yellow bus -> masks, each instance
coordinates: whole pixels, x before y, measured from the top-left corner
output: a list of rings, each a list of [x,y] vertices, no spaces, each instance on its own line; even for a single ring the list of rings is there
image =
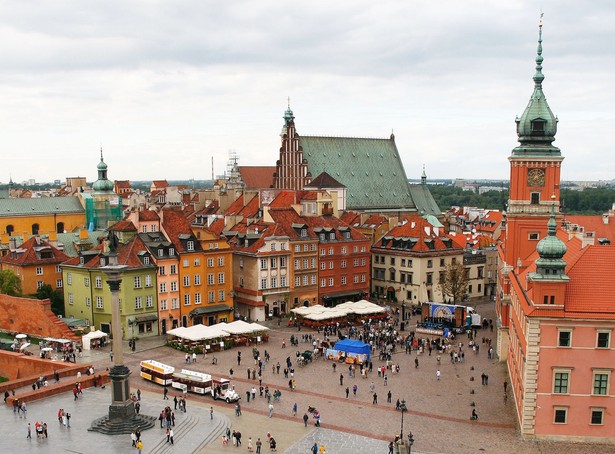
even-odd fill
[[[145,379],[164,386],[172,385],[173,374],[175,370],[174,367],[164,364],[154,360],[146,360],[140,362],[140,376]]]

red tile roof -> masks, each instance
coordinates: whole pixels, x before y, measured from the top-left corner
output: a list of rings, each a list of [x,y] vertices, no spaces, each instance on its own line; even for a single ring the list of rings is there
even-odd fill
[[[171,242],[172,242],[178,252],[188,252],[186,248],[186,241],[194,241],[194,251],[201,251],[200,244],[194,235],[192,231],[190,223],[185,217],[181,211],[174,209],[165,209],[161,211],[162,217],[162,228]],[[179,235],[189,235],[184,239],[179,238]]]
[[[16,251],[12,251],[8,254],[0,258],[0,262],[10,264],[21,266],[49,264],[58,264],[66,261],[70,258],[61,251],[46,241],[36,237],[32,237],[21,245]],[[47,258],[40,258],[43,251],[51,256]]]
[[[254,196],[240,211],[238,214],[244,217],[244,219],[251,218],[255,218],[260,210],[260,202],[258,196]]]
[[[374,247],[387,248],[393,248],[393,243],[389,238],[399,239],[403,238],[416,239],[416,242],[411,249],[405,249],[409,252],[438,252],[455,251],[459,252],[463,247],[456,238],[445,234],[443,228],[435,229],[429,222],[418,215],[407,215],[404,223],[392,229],[388,232],[378,241],[374,245]],[[446,239],[450,240],[450,246],[445,243]],[[429,243],[434,245],[430,248]]]
[[[276,170],[276,166],[239,166],[238,168],[242,179],[246,188],[269,188],[273,187],[273,175]]]
[[[296,191],[287,190],[283,190],[277,195],[269,205],[270,208],[286,208],[298,203],[298,195]]]
[[[130,181],[128,180],[115,180],[115,183],[116,189],[129,189],[131,188]]]
[[[125,232],[137,231],[137,230],[135,226],[131,221],[127,220],[121,220],[123,221],[119,221],[111,226],[108,230],[113,231],[127,231]]]
[[[152,183],[153,184],[155,188],[159,188],[159,189],[163,188],[167,188],[169,185],[167,181],[165,180],[153,180]]]
[[[217,218],[210,224],[208,229],[213,233],[219,235],[223,234],[222,233],[225,229],[225,223],[223,218]]]
[[[118,265],[124,265],[130,268],[147,268],[154,267],[154,265],[143,265],[138,254],[142,251],[148,251],[145,244],[137,235],[131,241],[125,244],[119,243],[117,250],[117,257]],[[65,265],[76,266],[84,266],[87,268],[99,268],[102,266],[100,262],[100,254],[102,254],[104,249],[104,243],[90,250],[88,254],[71,258],[64,263]],[[82,256],[86,262],[81,264]],[[92,251],[98,252],[92,255]]]
[[[575,224],[584,227],[585,232],[595,232],[595,238],[607,238],[611,240],[611,243],[615,244],[615,219],[611,217],[607,217],[608,223],[605,223],[602,216],[566,215],[565,220],[571,224]]]
[[[225,210],[224,214],[229,216],[234,215],[238,215],[241,210],[243,209],[244,205],[244,199],[245,197],[242,193],[236,200]]]
[[[139,221],[158,221],[161,219],[160,218],[157,212],[153,210],[140,210],[139,213],[138,217]]]

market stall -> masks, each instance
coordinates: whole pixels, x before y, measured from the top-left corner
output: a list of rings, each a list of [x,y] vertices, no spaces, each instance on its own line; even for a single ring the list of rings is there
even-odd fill
[[[84,350],[88,350],[98,348],[104,346],[107,342],[108,334],[98,330],[92,331],[82,336],[82,345]]]
[[[331,360],[353,364],[361,364],[370,360],[371,346],[358,340],[349,339],[345,339],[335,343],[333,349],[326,349],[326,358]]]

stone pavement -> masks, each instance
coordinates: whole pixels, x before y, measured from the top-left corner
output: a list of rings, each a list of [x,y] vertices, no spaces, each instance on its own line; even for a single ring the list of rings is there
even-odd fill
[[[328,454],[351,452],[387,453],[386,445],[400,430],[401,414],[394,409],[396,398],[405,399],[409,409],[404,418],[404,433],[413,432],[415,440],[413,452],[445,453],[552,454],[558,453],[601,454],[615,451],[612,446],[567,444],[523,440],[519,437],[512,399],[504,400],[502,383],[506,376],[505,364],[487,358],[485,347],[477,355],[467,352],[465,362],[452,364],[446,357],[441,362],[442,380],[436,381],[435,372],[438,367],[435,355],[421,354],[418,369],[414,364],[415,354],[396,353],[393,360],[400,364],[401,374],[389,374],[387,387],[374,371],[368,379],[349,377],[347,368],[340,364],[334,373],[331,362],[319,359],[295,371],[298,389],[292,393],[288,388],[288,378],[272,372],[271,366],[279,361],[283,369],[287,355],[294,359],[296,351],[309,350],[310,344],[300,343],[298,347],[291,347],[288,340],[291,334],[316,333],[277,325],[275,321],[266,323],[272,328],[270,342],[258,346],[262,355],[266,348],[272,357],[263,375],[263,384],[282,391],[282,402],[275,402],[273,418],[268,418],[266,399],[259,397],[248,403],[244,393],[259,382],[247,379],[247,367],[254,367],[251,346],[216,353],[218,364],[212,366],[210,358],[201,357],[187,368],[229,378],[233,368],[232,382],[242,397],[242,417],[234,417],[232,405],[202,396],[188,395],[188,414],[177,414],[177,444],[172,448],[178,452],[226,453],[246,451],[248,437],[265,439],[268,431],[278,440],[278,452],[307,453],[316,436],[321,437]],[[45,419],[50,428],[50,439],[25,441],[25,423],[12,414],[12,408],[3,408],[5,425],[0,426],[0,448],[17,452],[125,452],[131,448],[128,436],[113,437],[87,432],[90,421],[105,413],[110,402],[110,390],[90,389],[84,391],[84,399],[73,403],[72,396],[57,396],[29,405],[29,421]],[[185,367],[183,353],[160,345],[165,341],[158,338],[138,341],[137,351],[125,353],[125,363],[132,369],[131,388],[142,390],[143,413],[158,414],[163,405],[162,388],[138,377],[139,360],[153,359],[181,368]],[[221,432],[209,423],[209,406],[214,407],[218,419],[214,425],[222,430],[225,423],[242,432],[243,449],[221,446]],[[143,433],[145,453],[171,451],[161,442],[164,438],[162,429],[156,428]],[[304,429],[301,418],[309,405],[317,406],[322,416],[322,427],[316,430],[312,424]],[[80,360],[94,363],[97,370],[111,365],[107,349],[89,352]],[[70,431],[57,425],[56,413],[61,406],[74,415]],[[495,319],[492,303],[474,305],[483,316]],[[358,384],[358,396],[346,399],[344,389]],[[377,405],[373,405],[369,385],[372,380],[379,397]],[[480,421],[469,421],[473,401],[480,416]],[[489,374],[489,385],[480,385],[481,373]],[[495,333],[478,331],[479,342],[484,335],[495,340]],[[295,418],[291,414],[292,406],[296,401],[300,412]],[[243,352],[241,366],[236,365],[237,351]],[[385,403],[388,389],[392,394],[392,404]],[[340,372],[344,377],[344,386],[339,385]],[[374,368],[382,363],[374,358]],[[371,448],[356,450],[357,445]],[[281,348],[283,338],[288,348]],[[458,339],[467,344],[467,337]]]

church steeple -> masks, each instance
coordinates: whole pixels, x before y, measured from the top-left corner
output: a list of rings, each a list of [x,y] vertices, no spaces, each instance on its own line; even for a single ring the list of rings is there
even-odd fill
[[[97,181],[93,183],[93,188],[95,192],[113,192],[114,187],[114,183],[107,179],[107,165],[104,161],[102,148],[101,146],[100,155],[100,161],[98,165],[97,164],[98,177]]]
[[[423,163],[423,171],[421,177],[421,182],[423,185],[427,185],[426,184],[427,177],[425,169],[425,165]]]
[[[521,117],[516,118],[517,128],[517,134],[519,138],[520,145],[513,150],[513,156],[539,155],[560,156],[560,150],[552,145],[557,131],[557,125],[558,119],[552,112],[548,104],[543,91],[542,83],[545,77],[542,71],[544,59],[542,55],[543,50],[542,45],[542,19],[539,25],[538,47],[537,50],[535,73],[533,77],[534,85],[534,89],[529,102]]]

